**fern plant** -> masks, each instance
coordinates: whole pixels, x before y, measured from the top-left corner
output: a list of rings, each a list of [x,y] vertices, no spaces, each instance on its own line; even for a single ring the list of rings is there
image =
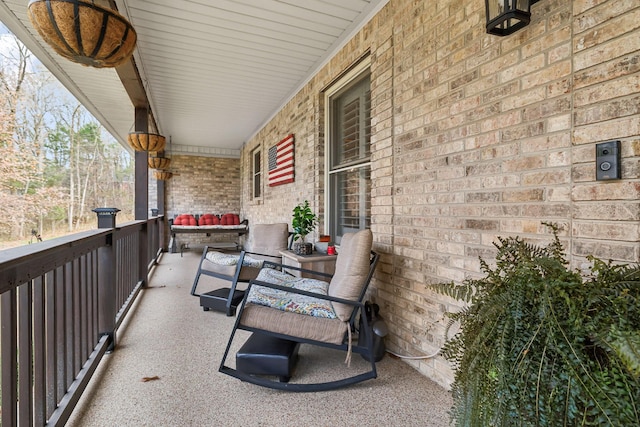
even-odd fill
[[[452,421],[458,426],[623,426],[640,425],[640,266],[618,265],[593,258],[590,273],[586,278],[576,271],[569,270],[555,224],[546,224],[553,229],[554,241],[547,246],[541,247],[527,243],[519,238],[501,238],[495,245],[498,249],[494,269],[481,259],[481,266],[486,278],[465,280],[462,284],[438,284],[430,286],[440,293],[469,303],[461,312],[449,313],[450,325],[459,321],[460,331],[445,343],[442,354],[453,364],[455,375],[452,391],[454,402],[451,412]]]

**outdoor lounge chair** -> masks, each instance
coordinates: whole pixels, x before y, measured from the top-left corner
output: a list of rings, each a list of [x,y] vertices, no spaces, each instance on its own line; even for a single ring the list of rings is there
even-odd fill
[[[362,315],[364,324],[359,343],[352,343],[352,333],[358,313],[364,310],[364,297],[378,260],[378,255],[371,250],[372,234],[370,230],[363,230],[356,233],[348,233],[343,236],[333,276],[322,273],[314,273],[330,277],[330,282],[304,278],[297,278],[277,269],[262,269],[256,280],[251,280],[241,306],[218,371],[250,383],[271,388],[292,391],[317,391],[330,390],[377,377],[372,336],[366,317]],[[346,351],[348,361],[353,352],[360,354],[370,363],[370,370],[346,378],[320,383],[288,383],[289,372],[272,372],[275,376],[286,377],[287,381],[273,381],[263,376],[254,375],[239,367],[236,353],[236,369],[225,365],[237,329],[253,332],[247,343],[257,334],[264,343],[264,336],[288,342],[305,343]],[[276,359],[282,355],[280,351],[277,355],[266,354],[263,360],[254,361],[269,364],[269,358]],[[294,357],[298,347],[288,346]]]
[[[206,312],[210,309],[226,312],[227,316],[233,316],[239,303],[244,295],[244,291],[236,289],[239,282],[246,283],[256,278],[261,269],[264,262],[272,262],[279,263],[281,259],[280,251],[287,249],[289,232],[287,223],[277,223],[275,224],[257,224],[251,227],[248,245],[250,249],[241,251],[239,255],[215,251],[206,246],[203,251],[191,291],[191,295],[200,297],[200,304]],[[222,279],[230,282],[230,286],[199,294],[196,291],[201,275]]]

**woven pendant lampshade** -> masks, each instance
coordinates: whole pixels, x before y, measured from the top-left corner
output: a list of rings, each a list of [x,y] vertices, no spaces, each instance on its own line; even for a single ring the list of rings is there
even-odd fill
[[[29,19],[34,27],[46,42],[60,55],[74,62],[98,68],[115,67],[122,64],[129,59],[135,47],[137,38],[136,32],[128,21],[116,11],[98,6],[89,1],[77,0],[30,0],[28,8]]]
[[[158,152],[164,150],[166,143],[166,139],[164,136],[152,133],[144,132],[134,132],[128,134],[128,142],[131,147],[136,151]]]
[[[172,172],[161,170],[155,170],[154,173],[154,177],[158,180],[167,180],[172,178],[173,174]]]
[[[160,157],[149,157],[148,160],[148,164],[149,168],[154,169],[168,169],[170,166],[171,160],[170,158]]]

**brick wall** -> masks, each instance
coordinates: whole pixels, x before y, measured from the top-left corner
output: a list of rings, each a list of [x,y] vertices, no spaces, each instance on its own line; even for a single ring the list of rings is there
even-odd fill
[[[582,0],[573,3],[576,18],[573,22],[573,73],[572,183],[571,196],[573,212],[572,219],[573,253],[577,258],[592,254],[601,257],[631,262],[640,260],[640,161],[640,3],[631,1],[608,1],[593,8],[593,2]],[[609,182],[594,181],[594,142],[620,139],[622,151],[622,180]]]
[[[561,236],[573,265],[582,268],[589,253],[623,262],[640,262],[640,5],[637,1],[543,0],[533,5],[531,25],[504,39],[484,33],[484,2],[443,0],[438,2],[391,0],[275,117],[244,146],[241,161],[242,213],[254,223],[290,221],[292,207],[306,198],[323,217],[324,189],[324,146],[323,89],[364,55],[371,54],[372,90],[372,222],[375,249],[383,255],[369,297],[379,303],[391,330],[386,345],[397,352],[415,356],[433,353],[444,343],[443,311],[456,308],[456,302],[431,293],[427,284],[474,277],[480,274],[479,255],[491,261],[497,236],[519,235],[533,242],[549,242],[549,232],[541,221],[553,221],[562,227]],[[296,135],[296,182],[278,187],[265,186],[262,200],[250,200],[250,154],[256,147],[264,151],[291,132]],[[595,143],[620,139],[622,148],[622,180],[595,181]],[[446,361],[439,357],[410,363],[426,375],[448,387],[453,378]]]
[[[323,158],[319,154],[317,113],[319,94],[304,89],[289,105],[285,113],[281,113],[266,126],[248,143],[242,149],[242,191],[243,197],[242,213],[251,223],[262,223],[291,222],[292,211],[295,206],[308,199],[313,210],[320,215],[323,211],[323,194],[320,189],[322,185],[322,174],[324,169]],[[271,187],[267,186],[267,169],[268,149],[291,133],[295,135],[295,179],[294,183]],[[261,150],[263,162],[263,197],[257,201],[250,198],[252,182],[251,175],[252,167],[251,163],[252,159],[251,154],[256,149]],[[317,236],[317,232],[308,237],[311,241]]]
[[[166,215],[168,219],[184,213],[198,215],[209,213],[220,215],[227,213],[240,213],[241,198],[240,191],[240,159],[201,157],[178,155],[172,155],[171,162],[172,178],[166,181]],[[179,244],[186,243],[193,248],[201,246],[208,242],[230,240],[238,237],[217,234],[208,237],[204,234],[178,235]]]

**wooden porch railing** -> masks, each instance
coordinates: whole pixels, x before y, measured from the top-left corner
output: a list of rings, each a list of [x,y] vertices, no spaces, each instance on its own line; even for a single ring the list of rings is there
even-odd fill
[[[161,254],[165,228],[164,217],[160,216],[144,221],[136,221],[113,228],[85,232],[19,248],[0,251],[0,302],[1,426],[57,426],[65,424],[104,354],[115,346],[115,333],[142,287],[146,285],[148,273]]]

